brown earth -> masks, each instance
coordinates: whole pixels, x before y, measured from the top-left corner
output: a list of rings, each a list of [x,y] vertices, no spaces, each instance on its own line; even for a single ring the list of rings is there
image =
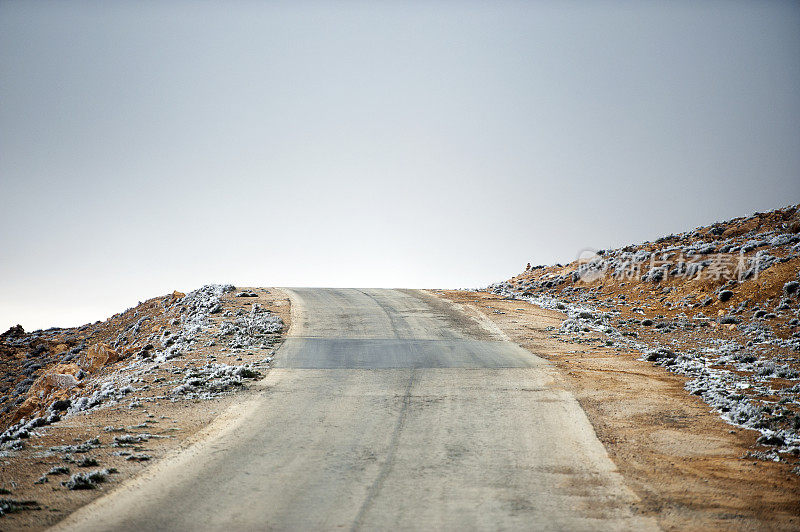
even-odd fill
[[[438,295],[464,306],[467,311],[480,312],[490,319],[515,342],[537,355],[550,361],[561,370],[609,453],[630,486],[642,500],[637,510],[646,515],[654,516],[665,530],[800,530],[800,477],[792,473],[790,464],[741,458],[758,447],[755,442],[759,432],[737,428],[726,423],[699,398],[688,394],[683,386],[687,379],[637,359],[641,354],[613,347],[600,346],[605,340],[601,333],[584,334],[581,343],[563,340],[553,332],[566,317],[559,312],[543,309],[530,303],[501,297],[486,292],[434,291]]]
[[[220,346],[198,348],[166,362],[157,371],[142,377],[151,390],[139,393],[131,401],[71,415],[52,425],[38,429],[22,450],[0,458],[0,500],[35,501],[37,510],[25,510],[0,517],[0,530],[42,530],[54,524],[78,508],[101,496],[122,482],[138,474],[146,467],[187,448],[202,435],[202,431],[223,412],[245,400],[251,392],[247,385],[210,399],[164,399],[163,389],[175,375],[191,367],[203,366],[212,355],[218,363],[237,365],[262,359],[280,345],[277,341],[268,351],[254,349],[220,350]],[[277,289],[251,289],[258,297],[237,298],[234,293],[226,294],[223,300],[224,310],[248,309],[256,303],[281,317],[284,323],[282,339],[290,324],[290,304],[287,295]],[[37,480],[55,466],[67,466],[71,474],[109,468],[117,469],[106,482],[91,490],[69,490],[61,485],[70,475],[48,475],[46,483],[36,484]],[[50,447],[79,444],[97,438],[101,444],[84,452],[49,452]],[[146,441],[128,445],[114,446],[115,436],[150,434]],[[106,373],[119,371],[118,364],[106,360],[100,371]],[[85,457],[95,458],[98,466],[82,467],[76,463]],[[115,336],[115,331],[109,326],[106,337]],[[217,313],[212,320],[221,321],[223,316]],[[103,349],[97,349],[99,358],[104,358]],[[75,334],[77,330],[65,330],[67,334]]]
[[[618,329],[622,335],[653,347],[665,346],[675,352],[701,353],[705,349],[724,349],[731,356],[713,366],[739,375],[760,386],[745,387],[739,394],[766,409],[767,414],[760,422],[765,430],[796,432],[800,429],[800,388],[797,377],[800,373],[800,236],[800,206],[795,205],[711,225],[614,250],[601,250],[590,260],[577,260],[567,264],[531,267],[509,280],[489,287],[495,294],[517,298],[552,298],[568,304],[585,305],[613,317],[604,323]],[[744,369],[739,362],[746,357],[780,366],[782,374],[769,375],[768,384],[758,373],[762,365]],[[656,268],[667,268],[662,276],[650,277]],[[800,466],[797,455],[785,454],[785,458]],[[593,262],[605,266],[601,271],[587,269]],[[695,274],[687,273],[686,265],[699,266]],[[698,246],[708,248],[703,251],[685,252]],[[638,254],[648,258],[630,260]],[[758,262],[764,268],[751,269]]]
[[[175,291],[169,295],[153,298],[103,321],[72,328],[55,328],[27,333],[18,325],[0,335],[0,359],[3,363],[0,385],[0,432],[21,419],[43,414],[52,401],[90,392],[93,379],[72,382],[57,376],[64,375],[75,375],[82,370],[89,375],[114,371],[114,363],[126,359],[143,348],[142,342],[133,341],[129,344],[123,336],[124,331],[144,317],[151,318],[144,321],[139,334],[142,338],[167,326],[177,317],[176,312],[171,312],[166,309],[186,294]]]

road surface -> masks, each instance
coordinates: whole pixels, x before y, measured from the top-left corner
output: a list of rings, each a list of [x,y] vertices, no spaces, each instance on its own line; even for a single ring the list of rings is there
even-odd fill
[[[631,509],[636,500],[616,470],[578,403],[566,390],[552,366],[507,340],[498,329],[427,293],[415,291],[364,289],[291,289],[293,323],[288,338],[276,356],[275,365],[247,401],[220,418],[204,440],[70,516],[57,527],[66,530],[414,530],[531,529],[542,530],[655,530],[654,522],[636,515]]]

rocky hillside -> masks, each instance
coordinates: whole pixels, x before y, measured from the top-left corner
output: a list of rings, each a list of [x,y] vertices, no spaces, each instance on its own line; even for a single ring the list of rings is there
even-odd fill
[[[708,226],[623,248],[583,253],[579,259],[565,265],[527,266],[523,272],[509,280],[488,287],[490,291],[510,298],[521,299],[564,312],[567,316],[557,333],[579,340],[588,331],[603,331],[605,345],[641,350],[643,359],[687,376],[686,390],[703,398],[730,423],[760,431],[763,447],[753,451],[755,456],[772,460],[795,460],[800,453],[800,249],[800,208],[796,205]]]
[[[255,373],[250,367],[215,363],[219,352],[235,353],[244,349],[270,350],[279,340],[283,324],[280,317],[257,304],[248,305],[249,310],[225,304],[229,298],[259,298],[250,290],[237,293],[232,285],[208,285],[188,294],[176,292],[141,303],[104,321],[68,329],[55,328],[26,333],[21,326],[13,327],[0,336],[0,452],[22,448],[25,438],[36,428],[54,423],[64,416],[125,400],[140,401],[161,395],[170,398],[181,396],[195,397],[225,390]],[[187,374],[158,376],[166,361],[178,362],[189,352],[209,350],[200,367],[194,361]],[[145,377],[156,379],[145,385]]]

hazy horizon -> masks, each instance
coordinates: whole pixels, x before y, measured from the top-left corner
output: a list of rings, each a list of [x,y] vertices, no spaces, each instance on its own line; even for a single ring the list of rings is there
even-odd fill
[[[90,323],[172,290],[188,291],[210,282],[257,286],[479,287],[518,274],[526,263],[569,262],[583,249],[616,247],[800,202],[800,4],[725,2],[659,4],[654,2],[344,3],[34,2],[2,1],[0,11],[0,332],[19,322],[26,330]]]

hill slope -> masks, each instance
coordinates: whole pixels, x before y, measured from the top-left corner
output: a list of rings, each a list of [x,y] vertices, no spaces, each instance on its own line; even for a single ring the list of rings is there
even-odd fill
[[[750,453],[759,458],[796,462],[800,449],[800,219],[799,206],[793,206],[715,224],[636,245],[584,254],[581,258],[566,265],[528,267],[513,279],[490,286],[489,291],[510,298],[526,300],[568,314],[557,332],[576,341],[590,342],[587,333],[601,331],[605,345],[618,345],[640,349],[643,359],[689,377],[686,390],[705,399],[729,423],[760,431],[763,448]]]

